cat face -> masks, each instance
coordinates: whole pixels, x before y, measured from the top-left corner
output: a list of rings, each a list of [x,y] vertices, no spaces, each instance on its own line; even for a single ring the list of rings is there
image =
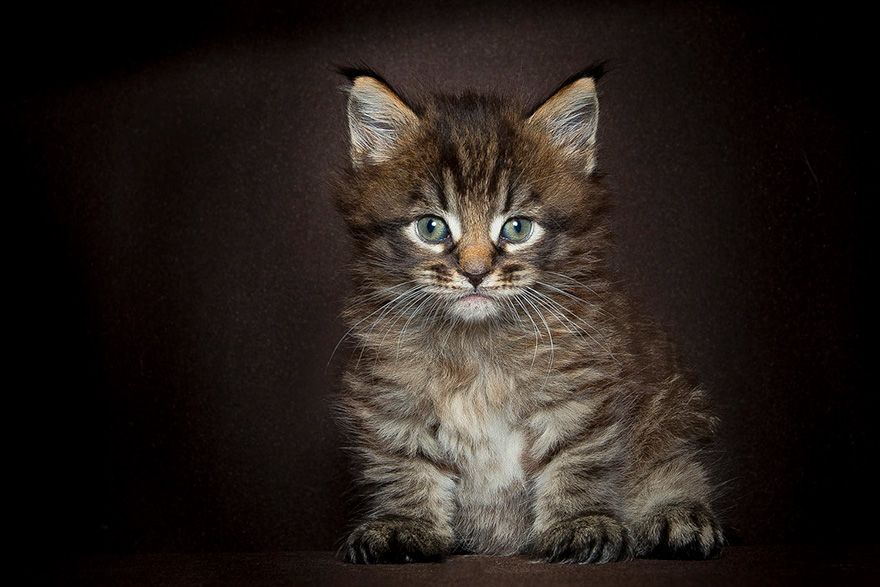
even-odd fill
[[[477,322],[534,314],[528,308],[543,303],[531,292],[589,267],[588,257],[604,234],[596,222],[605,197],[594,176],[597,105],[594,81],[586,76],[569,83],[530,115],[501,100],[480,96],[434,97],[416,112],[378,78],[365,74],[353,77],[348,106],[352,167],[340,186],[338,203],[355,238],[356,254],[355,274],[361,289],[383,301],[391,300],[414,315]]]
[[[413,264],[410,274],[414,282],[425,292],[431,294],[450,316],[466,320],[478,320],[496,316],[537,279],[539,274],[538,259],[529,249],[541,250],[540,243],[546,231],[537,219],[540,215],[536,209],[505,210],[497,205],[501,198],[488,196],[481,206],[469,206],[453,193],[447,209],[428,207],[413,210],[414,221],[402,227],[403,233],[411,243]]]

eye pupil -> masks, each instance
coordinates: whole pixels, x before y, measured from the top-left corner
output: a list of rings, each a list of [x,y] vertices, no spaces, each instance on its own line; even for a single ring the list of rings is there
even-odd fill
[[[431,216],[425,216],[418,220],[416,224],[417,232],[422,239],[428,242],[437,243],[445,239],[449,234],[448,228],[443,220],[439,218]]]
[[[532,221],[522,218],[512,218],[505,223],[502,229],[502,237],[509,241],[518,242],[522,242],[528,239],[531,233],[532,225]]]

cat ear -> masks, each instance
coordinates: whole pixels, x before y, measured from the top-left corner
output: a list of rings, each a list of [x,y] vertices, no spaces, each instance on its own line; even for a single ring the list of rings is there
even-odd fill
[[[570,158],[580,160],[588,173],[594,171],[596,164],[596,140],[598,124],[598,100],[594,76],[585,76],[577,78],[563,86],[538,108],[527,120],[532,124],[537,125],[550,135],[552,142],[561,147]]]
[[[352,84],[349,89],[348,114],[352,161],[356,166],[387,161],[397,145],[401,135],[418,124],[418,117],[393,91],[384,81],[370,75],[361,74],[351,77]]]

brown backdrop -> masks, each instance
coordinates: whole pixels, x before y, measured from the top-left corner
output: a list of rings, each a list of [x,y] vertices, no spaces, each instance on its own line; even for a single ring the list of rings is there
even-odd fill
[[[868,541],[878,520],[866,475],[878,459],[863,350],[867,317],[863,300],[865,197],[878,192],[866,169],[876,116],[861,78],[868,44],[864,14],[813,14],[729,3],[431,2],[323,2],[307,8],[283,3],[173,3],[160,1],[115,8],[40,5],[7,13],[3,109],[8,240],[11,377],[7,376],[16,532],[27,546],[72,551],[147,551],[332,549],[339,543],[350,504],[349,477],[327,403],[348,349],[332,352],[344,331],[337,317],[345,287],[346,237],[328,193],[332,175],[346,160],[345,110],[336,65],[368,64],[404,90],[420,85],[454,91],[471,87],[538,100],[569,75],[598,59],[610,62],[601,84],[600,163],[617,195],[614,218],[620,274],[673,336],[714,397],[724,424],[719,445],[722,508],[733,542]]]

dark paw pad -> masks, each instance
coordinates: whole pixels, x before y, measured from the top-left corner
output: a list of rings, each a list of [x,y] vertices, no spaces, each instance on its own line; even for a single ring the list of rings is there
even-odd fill
[[[423,521],[399,518],[366,521],[359,526],[350,534],[345,547],[345,557],[348,562],[368,564],[377,563],[394,563],[423,562],[439,560],[450,551],[452,544],[451,536],[446,536]]]
[[[653,513],[645,517],[639,525],[636,533],[636,554],[643,557],[656,558],[691,559],[702,559],[717,558],[720,554],[723,543],[723,536],[720,526],[711,511],[703,504],[693,504],[687,505],[671,504],[660,507]]]
[[[560,523],[539,537],[535,545],[535,554],[547,562],[580,563],[604,563],[622,560],[630,556],[627,532],[624,526],[608,515],[586,515]]]

